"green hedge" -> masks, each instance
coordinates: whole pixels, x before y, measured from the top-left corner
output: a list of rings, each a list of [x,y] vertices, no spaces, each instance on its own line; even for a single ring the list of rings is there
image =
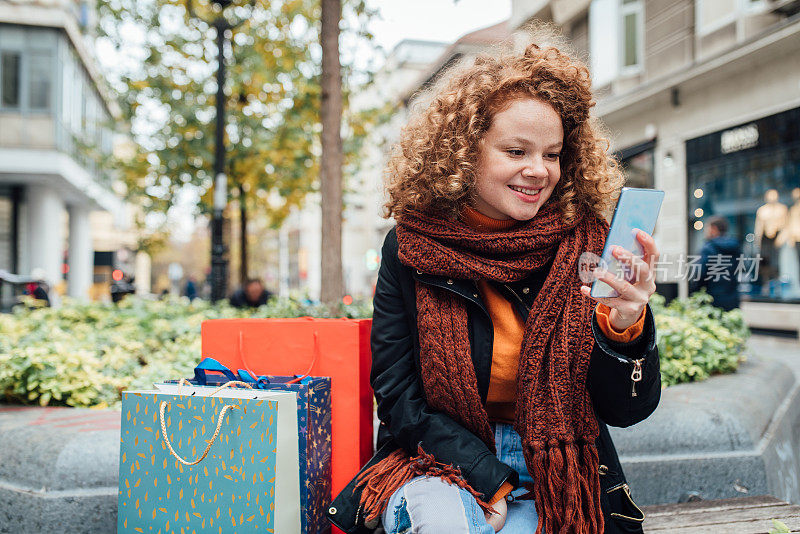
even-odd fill
[[[213,306],[204,301],[180,299],[157,301],[128,298],[118,305],[108,304],[65,302],[61,308],[17,309],[13,314],[0,314],[0,397],[9,402],[86,407],[118,406],[122,389],[151,388],[154,381],[191,375],[200,354],[200,323],[206,319],[243,317],[370,317],[372,311],[369,302],[341,307],[333,312],[320,305],[309,305],[298,299],[274,299],[267,305],[252,311],[234,309],[226,305]],[[736,369],[748,332],[738,311],[724,313],[710,306],[710,297],[701,294],[684,301],[674,301],[666,308],[661,297],[654,296],[652,303],[656,319],[664,385],[703,379],[715,373],[731,372]]]
[[[371,305],[361,303],[330,310],[321,305],[307,304],[297,299],[273,299],[266,305],[254,310],[238,310],[225,304],[213,306],[206,301],[181,299],[154,301],[128,297],[119,304],[80,303],[67,301],[59,308],[17,308],[13,314],[0,314],[0,397],[13,402],[76,406],[118,406],[122,389],[150,388],[155,381],[191,375],[201,353],[200,323],[208,319],[246,317],[371,317]]]
[[[750,333],[744,321],[740,310],[725,312],[711,305],[712,298],[704,292],[699,292],[686,299],[675,299],[668,306],[664,306],[664,298],[656,294],[650,299],[655,318],[657,333],[657,341],[661,358],[662,383],[666,386],[687,382],[703,380],[714,374],[734,372],[744,357],[743,350]]]

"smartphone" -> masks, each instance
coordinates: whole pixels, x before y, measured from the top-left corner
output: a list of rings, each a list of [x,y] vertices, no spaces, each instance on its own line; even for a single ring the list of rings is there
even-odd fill
[[[662,202],[665,195],[664,191],[652,189],[631,188],[623,187],[611,221],[610,230],[605,242],[599,266],[616,275],[630,281],[633,273],[613,257],[611,253],[614,246],[620,246],[642,258],[644,252],[635,235],[637,228],[651,234],[653,233]],[[592,297],[616,297],[619,293],[606,283],[600,280],[594,280],[590,293]]]

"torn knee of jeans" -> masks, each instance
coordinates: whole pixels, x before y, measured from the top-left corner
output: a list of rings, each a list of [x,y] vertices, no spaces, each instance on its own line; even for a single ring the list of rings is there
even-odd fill
[[[401,497],[400,504],[395,507],[394,516],[395,527],[392,534],[402,534],[410,531],[411,527],[411,522],[407,507],[407,503],[405,497]]]

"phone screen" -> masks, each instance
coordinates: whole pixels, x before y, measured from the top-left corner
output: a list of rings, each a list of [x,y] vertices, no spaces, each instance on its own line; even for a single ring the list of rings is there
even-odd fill
[[[635,231],[639,229],[651,234],[653,233],[662,202],[665,195],[664,191],[651,189],[623,188],[613,215],[609,233],[606,239],[600,262],[600,266],[620,277],[630,280],[630,272],[612,256],[611,251],[614,246],[620,246],[642,258],[644,252],[635,237]],[[591,292],[591,297],[618,297],[617,291],[603,281],[595,280],[592,285]]]

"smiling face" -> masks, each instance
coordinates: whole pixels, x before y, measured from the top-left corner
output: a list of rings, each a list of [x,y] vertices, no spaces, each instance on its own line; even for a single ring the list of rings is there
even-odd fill
[[[521,221],[532,219],[552,193],[561,176],[560,156],[564,135],[561,118],[553,107],[539,100],[527,97],[516,99],[504,109],[496,114],[480,145],[478,156],[475,208],[484,215],[496,219],[515,219]]]

